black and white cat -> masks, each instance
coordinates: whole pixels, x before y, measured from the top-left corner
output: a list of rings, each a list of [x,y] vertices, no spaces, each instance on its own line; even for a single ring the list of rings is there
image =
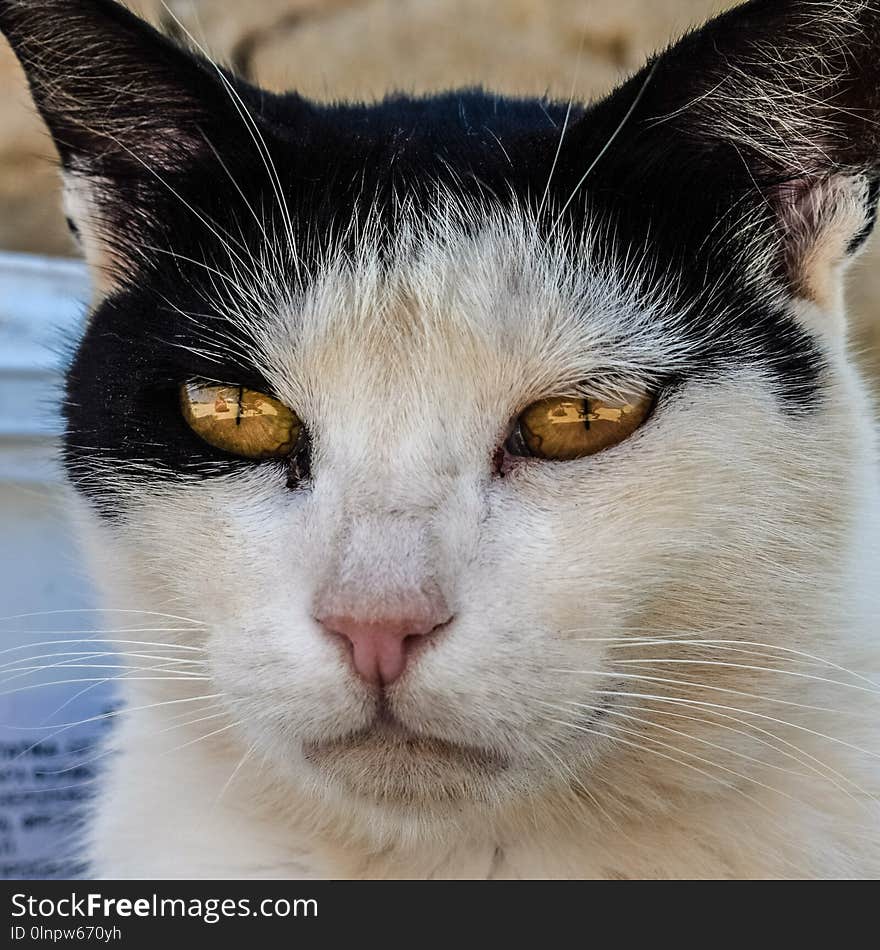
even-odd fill
[[[107,606],[145,612],[153,647],[128,645],[127,707],[91,832],[95,874],[116,877],[773,877],[880,875],[878,463],[874,416],[846,346],[842,275],[873,227],[880,174],[880,6],[854,0],[753,0],[682,39],[604,100],[589,106],[496,96],[481,89],[329,106],[261,91],[164,38],[112,0],[0,0],[0,19],[61,153],[67,202],[98,288],[89,326],[68,374],[64,456],[86,551]]]

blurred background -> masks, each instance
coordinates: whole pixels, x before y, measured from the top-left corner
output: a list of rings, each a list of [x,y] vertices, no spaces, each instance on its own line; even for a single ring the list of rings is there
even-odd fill
[[[0,877],[63,877],[81,872],[74,850],[74,805],[88,797],[97,779],[95,741],[115,714],[107,679],[72,672],[70,659],[36,667],[33,660],[70,642],[71,655],[96,636],[91,594],[65,518],[65,499],[54,458],[58,429],[56,401],[65,355],[81,324],[89,296],[87,278],[75,255],[61,211],[54,149],[29,100],[22,74],[8,47],[0,40],[0,351],[0,666],[4,671],[0,693]],[[724,0],[208,0],[128,0],[131,7],[171,35],[188,32],[217,59],[253,81],[274,90],[295,89],[310,97],[372,99],[392,89],[417,92],[477,83],[505,92],[585,99],[600,96],[655,49],[733,3]],[[880,381],[880,251],[866,254],[853,271],[850,299],[854,347],[872,380]],[[115,617],[109,626],[126,630],[125,618]],[[55,685],[31,682],[35,672]]]

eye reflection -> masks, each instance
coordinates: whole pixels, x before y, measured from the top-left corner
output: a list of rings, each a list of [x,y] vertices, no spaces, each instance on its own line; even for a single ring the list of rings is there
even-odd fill
[[[647,418],[653,405],[653,396],[644,394],[631,400],[612,401],[593,398],[569,398],[559,397],[542,400],[528,407],[518,419],[514,433],[506,448],[513,454],[557,461],[571,461],[591,455],[622,442],[636,431]]]
[[[191,381],[180,387],[181,410],[185,420],[192,430],[208,444],[235,455],[255,459],[282,458],[292,453],[301,437],[303,424],[295,413],[274,397],[248,388]]]

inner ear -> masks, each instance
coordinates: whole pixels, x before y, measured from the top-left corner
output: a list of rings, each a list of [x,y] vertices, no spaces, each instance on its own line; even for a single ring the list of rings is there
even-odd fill
[[[798,178],[774,187],[768,197],[777,214],[783,247],[783,255],[787,281],[793,293],[827,311],[839,309],[841,303],[842,273],[846,266],[862,247],[872,231],[876,216],[879,179],[870,179],[860,174],[834,174],[817,179]]]

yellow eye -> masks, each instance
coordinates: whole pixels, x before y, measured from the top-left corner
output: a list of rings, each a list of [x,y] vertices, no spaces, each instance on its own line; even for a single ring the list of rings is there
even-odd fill
[[[197,435],[212,446],[235,455],[255,459],[264,459],[287,456],[294,450],[304,427],[298,416],[276,399],[257,391],[242,387],[218,385],[199,382],[188,382],[180,388],[180,401],[184,419]]]
[[[646,394],[627,401],[608,401],[591,398],[551,398],[540,401],[527,408],[520,417],[514,437],[518,436],[517,442],[512,449],[513,453],[550,460],[569,461],[591,455],[625,440],[645,421],[653,405],[653,397]]]

